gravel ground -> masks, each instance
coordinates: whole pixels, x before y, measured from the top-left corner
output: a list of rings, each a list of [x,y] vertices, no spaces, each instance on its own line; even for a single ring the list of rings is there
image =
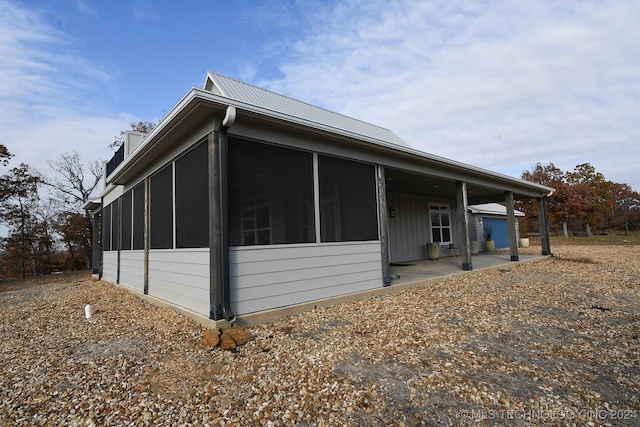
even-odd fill
[[[171,310],[155,307],[113,285],[92,280],[88,275],[65,275],[42,285],[0,287],[0,366],[0,425],[167,425],[301,425],[305,426],[434,425],[640,425],[640,247],[608,246],[554,246],[555,257],[505,270],[457,278],[434,286],[316,310],[247,329],[257,338],[233,352],[203,347],[201,326]],[[84,319],[84,305],[94,305],[94,317]]]

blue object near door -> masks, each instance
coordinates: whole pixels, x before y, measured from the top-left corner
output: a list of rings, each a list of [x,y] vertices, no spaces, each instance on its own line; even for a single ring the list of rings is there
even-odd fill
[[[486,233],[489,227],[491,227],[493,231],[492,239],[494,240],[497,249],[502,248],[509,248],[509,238],[508,231],[507,222],[506,218],[501,218],[483,217],[483,227],[485,237]]]

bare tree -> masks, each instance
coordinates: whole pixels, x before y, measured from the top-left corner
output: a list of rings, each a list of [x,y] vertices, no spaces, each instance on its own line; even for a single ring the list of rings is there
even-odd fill
[[[50,166],[57,174],[54,178],[40,177],[46,186],[51,187],[53,196],[55,196],[64,210],[82,214],[82,206],[89,198],[100,182],[102,175],[102,165],[98,160],[90,161],[86,166],[81,157],[75,150],[71,153],[62,153],[59,160],[48,162]]]
[[[102,166],[100,161],[96,160],[85,163],[79,154],[74,151],[70,153],[62,153],[58,161],[48,161],[49,165],[56,173],[53,178],[42,177],[42,182],[51,188],[51,193],[59,206],[56,223],[56,230],[67,249],[70,256],[73,268],[87,268],[90,261],[92,221],[87,212],[82,209],[83,204],[88,201],[102,179]]]

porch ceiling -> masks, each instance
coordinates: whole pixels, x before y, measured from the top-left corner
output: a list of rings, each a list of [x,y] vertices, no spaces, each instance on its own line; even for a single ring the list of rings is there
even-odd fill
[[[385,168],[386,186],[388,192],[427,196],[435,198],[448,199],[456,199],[456,181],[451,179],[401,170],[392,168]],[[467,183],[468,201],[469,204],[474,204],[505,201],[505,189],[478,185],[471,183]],[[514,199],[523,199],[528,197],[516,194],[514,194]]]

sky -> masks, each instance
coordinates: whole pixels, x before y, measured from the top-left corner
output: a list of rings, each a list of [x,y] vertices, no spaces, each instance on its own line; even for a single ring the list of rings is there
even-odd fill
[[[87,160],[107,160],[114,154],[107,146],[133,121],[157,120],[171,110],[192,87],[203,87],[207,69],[390,129],[415,149],[516,177],[539,162],[570,171],[578,164],[590,163],[609,180],[640,189],[640,24],[640,2],[636,0],[490,0],[299,0],[284,1],[258,0],[83,0],[0,0],[0,140],[15,156],[8,167],[0,167],[0,173],[23,162],[47,175],[52,174],[48,162],[74,150]]]

